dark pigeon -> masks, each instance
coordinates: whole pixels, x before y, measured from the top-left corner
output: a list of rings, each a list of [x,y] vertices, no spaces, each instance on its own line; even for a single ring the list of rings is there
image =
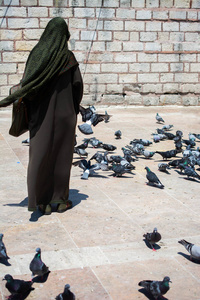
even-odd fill
[[[87,151],[85,149],[77,148],[79,147],[74,147],[74,153],[78,154],[80,157],[87,157],[88,155]]]
[[[117,147],[113,145],[109,144],[104,144],[106,143],[102,144],[102,146],[101,147],[105,150],[110,151],[114,151]]]
[[[170,158],[175,157],[177,153],[177,150],[176,149],[165,151],[157,151],[155,152],[162,156],[163,160],[166,159],[166,160]]]
[[[160,181],[154,172],[153,172],[147,167],[145,167],[145,168],[147,172],[146,177],[148,180],[148,184],[156,186],[160,188],[164,188],[164,186]]]
[[[190,177],[200,179],[200,176],[192,167],[188,166],[183,166],[183,169],[185,176],[186,174],[189,179]]]
[[[116,140],[117,139],[121,139],[122,134],[121,130],[117,130],[115,133]]]
[[[146,240],[150,245],[153,251],[156,251],[153,245],[160,241],[161,239],[161,235],[157,230],[157,228],[154,228],[153,232],[144,234],[143,237],[145,237]]]
[[[148,280],[144,280],[139,282],[138,285],[143,287],[156,299],[158,299],[158,297],[161,297],[168,292],[170,288],[169,283],[170,282],[171,282],[170,278],[167,276],[165,277],[164,277],[163,281]]]
[[[49,269],[41,259],[41,250],[42,249],[38,248],[36,249],[36,253],[34,257],[29,266],[30,270],[32,273],[32,277],[34,277],[36,275],[40,277],[42,277],[46,274],[50,272]]]
[[[66,284],[64,288],[64,289],[63,293],[61,293],[57,296],[56,296],[55,300],[75,300],[75,296],[70,290],[70,285],[68,284]]]
[[[82,117],[82,121],[85,122],[90,120],[92,116],[95,112],[96,110],[94,106],[90,106],[87,108],[82,107],[84,106],[79,105],[79,110]]]
[[[8,274],[2,279],[7,281],[5,286],[14,298],[15,297],[17,296],[18,299],[25,299],[26,296],[34,289],[32,286],[33,282],[31,281],[26,281],[18,279],[14,279],[10,274]],[[10,299],[12,298],[10,297],[9,297]]]
[[[117,164],[113,163],[111,167],[111,169],[114,173],[113,176],[117,177],[121,177],[123,174],[128,173],[132,174],[131,170],[125,165]]]
[[[200,261],[200,246],[198,246],[192,243],[188,242],[187,241],[183,239],[183,240],[178,241],[178,243],[182,244],[185,248],[190,254],[190,258],[192,261],[192,258],[196,259]]]
[[[8,260],[9,258],[7,254],[7,251],[5,245],[3,241],[3,236],[5,235],[1,234],[0,235],[0,260],[1,258],[4,259]]]

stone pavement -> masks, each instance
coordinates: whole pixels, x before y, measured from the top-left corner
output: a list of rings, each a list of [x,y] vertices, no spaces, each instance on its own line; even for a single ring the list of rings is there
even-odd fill
[[[0,294],[2,300],[9,294],[5,287],[5,281],[1,280],[5,274],[10,273],[14,278],[31,279],[29,264],[38,246],[42,249],[42,259],[49,267],[51,271],[46,282],[42,283],[34,283],[35,290],[31,292],[27,299],[54,299],[57,294],[63,290],[65,284],[69,283],[77,299],[101,300],[108,299],[120,300],[127,299],[149,299],[139,290],[138,281],[145,279],[162,280],[164,276],[170,276],[172,281],[170,291],[166,294],[166,298],[176,300],[200,299],[200,265],[190,261],[188,257],[188,253],[183,246],[178,243],[178,239],[185,239],[200,245],[200,204],[199,199],[200,181],[188,180],[173,169],[169,170],[169,174],[162,173],[157,170],[157,165],[161,160],[161,156],[157,154],[150,160],[142,158],[133,163],[136,167],[132,174],[126,174],[120,178],[113,177],[111,172],[97,171],[97,175],[81,181],[82,170],[77,167],[72,167],[70,199],[73,203],[73,208],[63,214],[53,213],[49,216],[41,216],[38,212],[34,213],[27,212],[27,200],[26,177],[29,147],[21,143],[23,139],[29,137],[27,133],[17,139],[9,135],[8,130],[10,125],[11,115],[11,109],[0,110],[0,172],[1,176],[0,181],[0,230],[4,235],[4,240],[10,260],[10,266],[0,263]],[[101,113],[107,110],[112,116],[109,123],[101,123],[94,127],[94,136],[104,142],[113,144],[118,147],[114,154],[122,154],[121,147],[127,145],[133,138],[141,138],[152,139],[151,133],[161,126],[156,123],[155,116],[158,111],[167,124],[174,124],[173,133],[179,129],[183,131],[184,138],[188,138],[188,132],[200,133],[200,107],[174,107],[97,107],[97,111]],[[148,248],[143,239],[143,234],[152,230],[155,226],[162,235],[162,240],[157,244],[161,247],[155,252]],[[155,172],[165,186],[163,190],[146,185],[146,173],[145,166],[149,166],[151,170]],[[154,150],[170,150],[174,148],[174,141],[163,141],[146,148]],[[116,141],[114,133],[119,128],[122,132],[122,139]],[[77,130],[77,140],[79,145],[85,136]],[[89,157],[97,151],[89,146],[88,151]],[[74,162],[79,158],[75,153]],[[81,119],[79,115],[79,124]]]

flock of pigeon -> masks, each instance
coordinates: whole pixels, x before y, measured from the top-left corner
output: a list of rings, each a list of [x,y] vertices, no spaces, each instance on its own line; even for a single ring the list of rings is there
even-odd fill
[[[84,170],[81,179],[88,180],[89,176],[95,175],[95,171],[99,170],[106,171],[113,171],[112,176],[120,177],[127,173],[131,173],[136,168],[132,163],[140,158],[141,156],[147,159],[151,159],[156,153],[160,155],[163,161],[157,165],[159,171],[168,173],[168,169],[175,168],[180,170],[180,174],[186,175],[191,180],[199,180],[200,176],[195,169],[200,166],[200,151],[198,146],[195,150],[196,140],[200,140],[200,134],[190,133],[188,139],[183,139],[183,133],[178,129],[175,134],[170,132],[174,125],[163,125],[165,123],[161,116],[157,113],[156,117],[156,121],[163,126],[161,129],[157,129],[157,133],[153,133],[153,142],[145,139],[134,139],[127,145],[121,148],[123,155],[114,155],[111,153],[118,148],[111,144],[106,144],[94,137],[84,139],[82,144],[78,146],[76,141],[73,152],[82,158],[72,163]],[[36,253],[29,266],[33,277],[31,281],[26,281],[18,279],[14,279],[10,274],[5,275],[3,280],[6,280],[6,287],[11,294],[9,299],[25,299],[30,292],[34,289],[32,286],[35,282],[44,282],[50,273],[49,269],[41,259],[41,249],[37,247]],[[103,114],[97,114],[94,105],[87,108],[80,106],[80,110],[83,124],[77,126],[84,135],[89,135],[93,134],[93,130],[92,126],[95,126],[102,121],[109,122],[111,116],[106,112]],[[170,287],[168,282],[171,282],[169,277],[166,275],[162,281],[148,280],[139,281],[138,285],[144,288],[156,299],[166,294]],[[154,143],[169,139],[174,141],[174,149],[167,151],[150,151],[145,148]],[[195,260],[200,261],[200,247],[184,240],[179,241],[190,254],[190,258]],[[146,172],[147,184],[159,188],[163,189],[164,185],[160,181],[157,175],[146,166]],[[145,240],[151,247],[155,251],[154,245],[161,240],[161,235],[155,227],[153,231],[144,235]],[[61,293],[54,299],[75,299],[75,295],[70,290],[70,285],[66,283],[63,293]],[[4,234],[0,234],[0,261],[9,259],[5,246],[2,240]],[[86,159],[88,155],[87,149],[89,145],[98,150],[90,159]],[[115,133],[115,139],[121,139],[122,135],[121,130],[117,130]],[[182,158],[173,159],[178,154],[182,154]],[[29,143],[28,139],[21,143]],[[90,163],[95,159],[95,163]]]

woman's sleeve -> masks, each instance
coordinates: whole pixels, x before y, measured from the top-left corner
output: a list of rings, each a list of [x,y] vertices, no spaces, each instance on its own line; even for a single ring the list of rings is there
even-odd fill
[[[74,70],[72,86],[73,98],[75,110],[78,115],[79,112],[79,105],[82,99],[83,93],[83,82],[80,70],[78,66],[76,66]]]

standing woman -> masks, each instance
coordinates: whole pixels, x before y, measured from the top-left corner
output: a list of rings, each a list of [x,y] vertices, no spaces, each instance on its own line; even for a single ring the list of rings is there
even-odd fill
[[[29,160],[27,178],[28,190],[28,211],[34,211],[38,208],[45,214],[51,214],[51,204],[57,203],[57,212],[63,212],[72,206],[72,202],[68,199],[70,174],[73,156],[75,133],[78,112],[83,93],[83,83],[78,64],[73,53],[68,48],[68,41],[70,37],[67,24],[64,19],[57,17],[51,20],[47,25],[39,41],[30,53],[26,63],[24,74],[17,91],[12,94],[0,102],[0,107],[9,105],[17,99],[22,97],[27,106],[28,114],[30,137],[30,141]]]

